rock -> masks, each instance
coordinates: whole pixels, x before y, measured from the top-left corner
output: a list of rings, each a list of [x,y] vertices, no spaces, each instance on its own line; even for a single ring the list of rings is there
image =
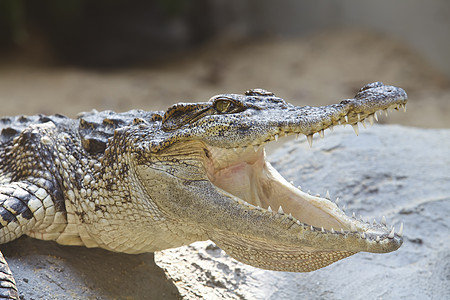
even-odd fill
[[[328,189],[333,199],[339,196],[341,205],[346,205],[348,215],[354,211],[370,220],[384,216],[398,230],[400,222],[404,222],[404,244],[398,251],[387,254],[359,253],[315,272],[307,273],[293,273],[266,271],[242,264],[229,257],[211,241],[199,242],[187,246],[155,253],[156,267],[153,261],[153,254],[129,255],[82,247],[61,246],[53,242],[40,241],[25,237],[1,246],[14,274],[22,299],[177,299],[181,296],[186,299],[430,299],[450,299],[450,228],[450,130],[433,130],[391,126],[375,126],[369,130],[360,129],[360,136],[356,137],[350,128],[336,128],[334,133],[327,132],[325,140],[315,137],[312,150],[305,139],[289,142],[270,156],[270,160],[285,178],[307,190],[324,195]]]
[[[268,271],[247,266],[230,258],[210,241],[198,242],[188,246],[162,251],[155,254],[156,263],[163,268],[173,281],[184,298],[231,299],[441,299],[450,299],[450,224],[448,220],[450,213],[450,130],[438,130],[420,129],[396,126],[375,126],[369,130],[360,129],[360,136],[355,136],[351,128],[336,128],[335,133],[328,133],[325,139],[314,138],[314,144],[311,150],[305,139],[300,141],[291,141],[270,156],[270,160],[276,169],[288,180],[306,190],[324,195],[328,189],[333,198],[340,197],[340,205],[346,205],[347,214],[354,212],[372,221],[385,215],[389,223],[399,230],[400,221],[404,223],[404,244],[398,251],[386,254],[359,253],[315,272],[307,273],[292,273]]]

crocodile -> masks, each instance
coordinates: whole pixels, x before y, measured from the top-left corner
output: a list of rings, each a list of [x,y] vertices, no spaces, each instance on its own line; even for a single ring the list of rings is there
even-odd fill
[[[403,89],[374,82],[362,87],[353,98],[322,107],[295,106],[263,89],[252,89],[243,94],[223,94],[212,97],[208,102],[174,104],[165,111],[151,112],[140,110],[118,113],[111,111],[81,113],[75,120],[59,114],[7,117],[0,119],[0,243],[6,243],[25,235],[66,245],[81,245],[128,253],[152,252],[210,239],[232,257],[253,266],[274,271],[307,272],[319,269],[358,252],[386,253],[397,250],[402,244],[403,224],[398,231],[387,226],[384,216],[379,223],[370,223],[345,213],[329,196],[312,195],[286,181],[266,160],[265,145],[283,137],[305,135],[311,147],[314,133],[323,138],[325,128],[332,130],[334,126],[350,124],[358,135],[358,125],[378,120],[377,113],[394,109],[406,109],[407,95]],[[0,297],[17,298],[17,289],[4,257],[0,255]]]

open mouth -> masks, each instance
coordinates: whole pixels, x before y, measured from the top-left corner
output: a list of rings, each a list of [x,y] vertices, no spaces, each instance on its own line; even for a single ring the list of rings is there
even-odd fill
[[[307,226],[314,231],[336,233],[336,234],[359,233],[361,238],[375,241],[394,238],[394,227],[388,228],[385,216],[376,224],[366,222],[361,218],[354,216],[347,216],[337,203],[330,200],[328,193],[325,197],[315,196],[303,191],[282,177],[271,165],[266,159],[264,145],[226,149],[207,145],[207,153],[206,170],[209,180],[218,188],[240,199],[249,205],[259,209],[264,213],[269,212],[276,214],[288,215],[301,226]],[[401,237],[403,233],[403,223],[396,234]],[[306,137],[311,145],[312,135]],[[270,140],[278,140],[277,134]],[[369,123],[373,123],[372,118]],[[322,136],[323,131],[319,134]]]
[[[210,180],[215,186],[239,198],[249,204],[272,212],[290,215],[301,223],[321,229],[332,231],[339,230],[356,231],[355,223],[333,202],[328,199],[311,195],[294,186],[283,178],[271,165],[266,159],[265,150],[262,145],[255,150],[251,147],[228,150],[210,147],[210,160],[208,164],[207,173]]]

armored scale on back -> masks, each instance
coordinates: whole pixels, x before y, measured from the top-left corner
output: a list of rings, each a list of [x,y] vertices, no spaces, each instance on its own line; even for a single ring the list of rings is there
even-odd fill
[[[325,129],[338,125],[352,124],[357,134],[358,123],[366,121],[373,123],[378,111],[406,108],[407,95],[402,89],[377,82],[364,86],[353,99],[322,107],[296,107],[267,91],[258,89],[241,94],[226,94],[214,96],[209,102],[175,104],[165,112],[148,112],[137,110],[121,113],[109,111],[84,113],[74,120],[60,115],[7,117],[0,120],[0,243],[6,243],[24,235],[68,245],[82,245],[129,253],[150,252],[188,244],[196,241],[210,239],[231,256],[244,263],[270,270],[301,272],[313,271],[361,251],[383,253],[397,250],[402,244],[402,225],[398,232],[387,227],[384,216],[379,224],[370,224],[345,214],[336,204],[325,197],[313,196],[291,185],[265,159],[264,144],[289,135],[305,135],[311,145],[316,132],[322,137]],[[4,259],[1,255],[0,289],[3,296],[17,297],[17,289]]]

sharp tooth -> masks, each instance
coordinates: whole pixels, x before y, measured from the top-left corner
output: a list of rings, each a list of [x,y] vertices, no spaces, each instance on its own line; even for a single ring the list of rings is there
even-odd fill
[[[274,137],[276,142],[277,140],[278,142],[279,135],[277,134],[276,133]]]
[[[342,233],[340,234],[345,234],[344,230],[341,228],[340,232]]]
[[[407,108],[406,109],[406,104],[404,104],[403,107],[404,112],[406,112]]]
[[[314,231],[314,229],[312,225],[310,227],[311,232],[312,231]]]
[[[299,225],[301,225],[301,222],[298,220],[295,222]]]
[[[363,222],[364,224],[364,219],[362,215],[360,215],[360,219],[362,223]]]
[[[334,127],[335,126],[331,125],[327,128],[329,128],[332,133],[334,131]]]
[[[403,235],[403,223],[401,223],[400,228],[398,232],[398,236],[402,237]]]
[[[343,205],[342,210],[344,213],[346,209],[346,205]]]
[[[319,134],[321,138],[324,138],[324,130],[323,129],[319,131]]]
[[[392,229],[388,237],[392,239],[393,237],[394,239],[394,233],[395,233],[394,229],[396,228],[392,228]]]
[[[300,191],[301,190],[301,186],[300,185],[297,187]]]
[[[296,133],[295,138],[297,141],[300,135],[299,133]]]
[[[382,225],[386,226],[386,220],[385,216],[382,216],[381,223]]]
[[[320,194],[318,193],[314,195],[317,197],[320,197]]]
[[[331,229],[331,233],[333,233],[334,235],[335,231],[332,227]]]
[[[348,116],[346,115],[345,114],[344,118],[347,123],[348,123]]]
[[[324,233],[325,232],[324,227],[321,227],[321,232]]]
[[[272,212],[272,209],[269,205],[267,210],[270,212]]]
[[[338,125],[341,125],[341,122],[342,121],[338,120]]]
[[[368,116],[368,118],[370,125],[373,125],[374,123],[374,115],[372,114]]]
[[[278,213],[282,214],[283,213],[284,213],[281,205],[278,210]]]
[[[351,230],[352,232],[356,232],[357,231],[356,227],[354,223],[351,223]]]
[[[337,197],[335,201],[335,204],[338,205],[339,205],[339,197]]]
[[[359,121],[361,121],[361,116],[359,112],[357,115],[358,122]]]
[[[293,185],[294,185],[294,182],[293,181],[289,181],[290,184]]]
[[[356,135],[358,136],[359,134],[358,124],[356,123],[352,125],[352,126],[354,130]]]
[[[376,242],[380,242],[380,237],[378,235],[376,238]]]
[[[386,118],[388,115],[388,110],[386,108],[384,111]]]
[[[352,214],[352,218],[356,219],[356,215],[354,211]]]
[[[307,139],[310,146],[311,147],[312,147],[313,139],[313,135],[311,134],[309,135],[307,135]]]
[[[365,239],[366,237],[364,232],[362,233],[361,234],[361,238]]]
[[[254,145],[253,148],[255,152],[257,152],[259,148],[259,145]]]
[[[364,128],[368,128],[366,126],[365,120],[362,120],[360,123],[362,124]]]
[[[373,225],[376,225],[377,223],[375,218],[373,221]]]
[[[374,115],[375,120],[378,122],[379,120],[378,119],[377,112],[375,112]]]
[[[328,199],[330,199],[330,195],[328,190],[327,190],[325,198]]]
[[[292,214],[290,213],[289,212],[289,217],[292,218]]]

